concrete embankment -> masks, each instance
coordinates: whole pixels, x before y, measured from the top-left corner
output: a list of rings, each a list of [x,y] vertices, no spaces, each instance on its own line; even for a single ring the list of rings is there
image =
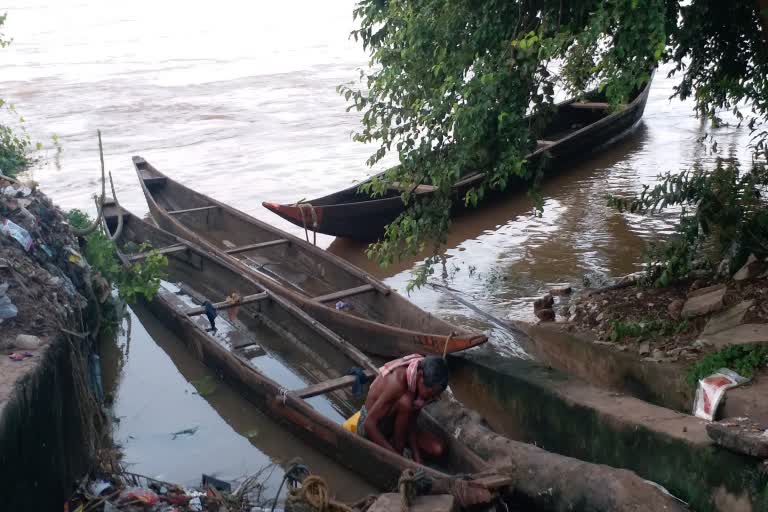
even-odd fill
[[[759,461],[729,452],[715,445],[707,435],[703,420],[612,391],[600,389],[548,367],[533,363],[500,357],[489,350],[478,350],[451,359],[455,393],[458,399],[467,403],[484,415],[494,430],[513,439],[535,444],[549,451],[590,462],[629,469],[646,479],[659,483],[698,512],[753,512],[768,510],[768,476],[762,472]]]

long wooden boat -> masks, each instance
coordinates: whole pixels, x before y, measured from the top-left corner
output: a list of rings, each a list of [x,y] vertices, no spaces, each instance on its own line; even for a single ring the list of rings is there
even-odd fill
[[[587,94],[584,102],[573,99],[558,104],[555,115],[538,137],[537,143],[526,157],[530,166],[535,166],[545,157],[545,177],[555,174],[577,158],[582,158],[597,150],[607,146],[618,139],[639,123],[644,111],[652,79],[652,74],[645,86],[634,94],[631,102],[618,111],[612,112],[603,95],[595,91]],[[364,241],[375,241],[383,235],[385,227],[399,216],[405,209],[402,195],[407,188],[400,186],[390,188],[385,195],[373,196],[360,190],[360,186],[380,177],[382,173],[368,179],[362,183],[322,197],[294,204],[262,203],[264,207],[296,225],[317,232],[339,237],[347,237]],[[472,170],[465,173],[453,186],[457,207],[462,208],[465,193],[484,179],[485,173]],[[407,190],[418,199],[426,198],[434,194],[436,189],[428,181],[415,187],[409,186]],[[517,179],[510,182],[505,192],[518,191],[526,186],[524,179]]]
[[[181,338],[190,351],[263,412],[278,421],[296,435],[341,464],[358,473],[380,490],[389,490],[395,487],[402,471],[406,469],[421,470],[438,482],[437,491],[451,488],[447,483],[454,478],[450,473],[418,464],[347,431],[339,424],[317,411],[305,400],[352,384],[353,377],[344,377],[289,391],[260,371],[230,344],[206,331],[204,321],[196,321],[204,308],[191,306],[180,299],[175,293],[162,289],[148,306],[158,319]],[[237,320],[246,325],[254,320],[267,324],[278,336],[285,335],[288,342],[300,344],[312,350],[322,345],[337,352],[337,358],[346,359],[335,364],[356,364],[368,369],[369,378],[375,374],[375,366],[364,356],[341,340],[330,338],[315,321],[279,296],[261,287],[227,260],[161,230],[115,206],[105,208],[104,223],[108,232],[115,237],[121,261],[125,266],[159,252],[168,258],[168,276],[180,289],[191,290],[193,295],[205,296],[212,303],[226,297],[227,287],[236,281],[240,292],[244,294],[238,305],[235,329],[241,329]],[[504,489],[511,480],[506,476],[491,473],[483,461],[424,412],[420,417],[423,426],[445,440],[448,450],[442,460],[432,462],[457,474],[476,474],[471,480],[490,489]],[[216,306],[222,310],[231,307],[222,300]],[[152,252],[140,245],[145,242],[152,244]]]
[[[166,176],[141,157],[133,156],[133,162],[152,215],[160,227],[195,243],[232,261],[266,288],[287,298],[324,325],[341,335],[366,353],[384,357],[398,357],[408,353],[439,354],[456,352],[477,346],[487,341],[486,335],[455,326],[421,309],[365,272],[332,254],[216,200],[190,189]]]

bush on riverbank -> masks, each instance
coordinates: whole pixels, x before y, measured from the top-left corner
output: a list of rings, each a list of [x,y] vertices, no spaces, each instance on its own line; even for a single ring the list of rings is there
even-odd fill
[[[644,215],[650,215],[671,206],[683,206],[675,235],[668,240],[652,245],[646,254],[648,283],[663,288],[677,281],[688,278],[694,272],[706,272],[730,275],[736,272],[752,253],[760,259],[768,255],[768,203],[764,196],[768,181],[768,171],[764,163],[755,163],[747,171],[741,171],[737,163],[718,161],[714,170],[708,171],[698,168],[674,175],[670,173],[660,176],[658,184],[651,189],[647,184],[639,196],[632,198],[609,196],[609,204],[622,211]]]
[[[30,137],[23,128],[24,118],[18,117],[18,122],[20,126],[15,129],[0,119],[0,174],[13,177],[20,171],[29,166],[33,161],[31,154],[33,146]],[[0,97],[0,111],[10,117],[17,117],[17,113],[13,104],[8,104]],[[2,29],[7,16],[3,13],[0,17],[0,48],[6,48],[12,41],[5,38]]]
[[[109,283],[117,288],[120,298],[130,304],[142,297],[148,300],[153,298],[159,289],[161,280],[164,276],[168,263],[167,257],[152,250],[151,244],[146,243],[139,247],[137,252],[145,252],[149,254],[143,261],[133,263],[129,269],[125,269],[117,258],[114,242],[107,237],[101,230],[97,229],[86,237],[85,256],[89,262]],[[92,224],[92,219],[84,212],[78,209],[68,211],[68,222],[77,229],[83,229]]]

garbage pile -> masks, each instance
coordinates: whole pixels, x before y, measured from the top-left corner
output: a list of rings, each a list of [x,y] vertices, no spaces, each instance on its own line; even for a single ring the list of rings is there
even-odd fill
[[[85,290],[83,279],[85,264],[80,255],[78,242],[66,222],[64,213],[52,203],[50,199],[37,189],[37,184],[33,182],[23,183],[0,173],[0,349],[31,348],[31,340],[38,339],[43,344],[48,336],[69,323],[64,321],[77,310],[86,307],[88,302],[79,290]]]
[[[197,489],[188,489],[182,486],[133,473],[124,472],[119,474],[103,476],[81,482],[77,491],[64,507],[65,512],[243,512],[261,508],[265,505],[261,497],[264,489],[258,474],[245,479],[233,490],[232,484],[207,475],[203,475],[201,488]]]

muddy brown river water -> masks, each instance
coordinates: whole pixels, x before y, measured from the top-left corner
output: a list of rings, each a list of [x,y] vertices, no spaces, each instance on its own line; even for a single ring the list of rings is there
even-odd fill
[[[121,203],[138,214],[148,211],[129,158],[137,153],[174,178],[302,237],[304,232],[260,207],[263,200],[285,202],[320,196],[361,180],[372,171],[363,165],[372,148],[352,142],[350,135],[358,126],[358,114],[347,112],[334,87],[355,79],[367,56],[347,36],[352,27],[352,1],[321,2],[301,0],[262,3],[222,0],[215,2],[162,1],[98,2],[91,0],[9,0],[6,32],[16,41],[0,53],[0,97],[17,105],[34,140],[43,142],[42,163],[31,174],[61,207],[93,210],[91,197],[98,187],[97,129],[103,130],[107,168],[112,171]],[[661,172],[676,171],[723,156],[740,158],[750,134],[744,129],[728,125],[714,131],[693,116],[691,104],[668,100],[675,82],[662,70],[656,74],[643,121],[631,135],[544,185],[544,214],[537,218],[525,194],[514,195],[456,219],[449,237],[446,281],[477,305],[501,317],[532,319],[530,301],[555,284],[579,283],[587,271],[617,275],[637,270],[644,244],[670,232],[670,214],[652,219],[618,214],[605,206],[605,193],[634,193]],[[368,490],[361,480],[283,433],[225,386],[209,398],[196,395],[190,382],[204,378],[208,372],[184,353],[172,335],[156,328],[151,317],[140,311],[133,318],[131,347],[117,381],[115,409],[120,421],[116,432],[134,471],[189,484],[198,483],[201,471],[231,479],[272,462],[284,463],[299,451],[346,498]],[[526,357],[511,335],[489,326],[465,307],[429,288],[410,294],[416,304],[455,322],[490,330],[494,350],[509,357]],[[362,245],[320,235],[317,242],[403,290],[417,259],[382,270],[364,258]],[[713,155],[699,140],[709,132],[718,141],[719,153]],[[169,433],[197,426],[197,431],[168,442]],[[60,150],[51,142],[52,134],[59,136]],[[269,482],[280,481],[279,469]]]

